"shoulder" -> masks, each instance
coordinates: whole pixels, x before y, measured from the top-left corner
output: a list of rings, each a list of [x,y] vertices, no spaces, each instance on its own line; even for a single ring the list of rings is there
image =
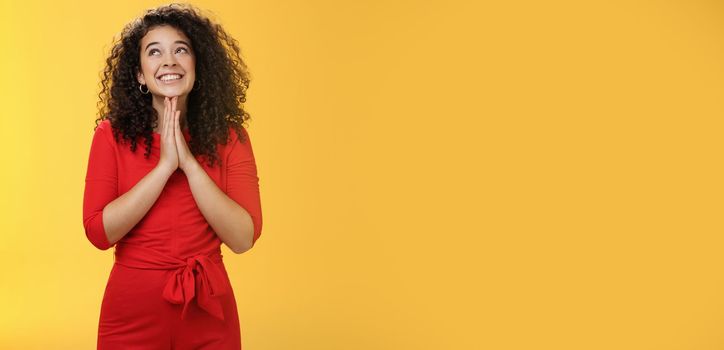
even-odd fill
[[[111,134],[112,132],[112,126],[110,122],[110,120],[106,119],[100,121],[97,125],[95,129],[95,133]]]
[[[229,136],[227,145],[232,146],[238,143],[242,143],[243,144],[249,142],[249,134],[245,127],[241,126],[239,127],[240,133],[232,126],[229,126],[228,129]]]
[[[113,134],[112,124],[109,119],[104,119],[98,123],[95,129],[94,133],[100,137],[102,137],[112,143],[115,143],[115,138]]]
[[[101,129],[111,129],[112,126],[109,119],[103,119],[97,124],[97,128]]]
[[[238,158],[239,157],[253,157],[253,151],[251,145],[251,141],[249,136],[249,132],[243,126],[239,128],[240,132],[241,133],[237,133],[237,130],[233,127],[229,126],[229,139],[227,145],[226,143],[227,156]]]

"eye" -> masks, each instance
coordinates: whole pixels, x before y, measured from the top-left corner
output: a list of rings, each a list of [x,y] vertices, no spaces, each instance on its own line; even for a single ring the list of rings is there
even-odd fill
[[[176,52],[179,52],[179,50],[183,50],[184,52],[189,53],[189,50],[187,48],[183,47],[180,47],[176,49]],[[149,55],[153,55],[156,52],[160,52],[160,50],[154,48],[149,51]]]

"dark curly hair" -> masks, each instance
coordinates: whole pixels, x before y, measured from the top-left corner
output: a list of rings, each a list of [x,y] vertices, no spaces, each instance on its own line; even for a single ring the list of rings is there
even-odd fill
[[[183,32],[191,41],[191,45],[196,56],[196,76],[200,84],[188,94],[186,121],[190,133],[189,148],[194,155],[203,155],[212,167],[218,161],[217,144],[227,144],[229,140],[229,127],[234,128],[240,142],[245,142],[241,125],[251,117],[243,108],[250,79],[247,67],[241,57],[237,41],[226,33],[220,24],[213,23],[192,5],[174,3],[146,10],[143,16],[132,21],[123,28],[119,39],[115,40],[102,75],[101,90],[95,129],[102,120],[110,119],[115,138],[131,142],[131,150],[135,152],[139,136],[144,138],[146,147],[145,158],[150,156],[153,139],[153,129],[158,126],[158,114],[152,106],[152,95],[139,92],[136,75],[140,68],[141,40],[149,30],[162,25],[169,25]]]

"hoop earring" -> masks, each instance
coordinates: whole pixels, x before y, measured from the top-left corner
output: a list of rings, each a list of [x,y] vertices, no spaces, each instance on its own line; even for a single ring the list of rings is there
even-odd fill
[[[140,92],[143,94],[148,94],[149,92],[149,90],[148,87],[145,93],[142,89],[142,87],[145,85],[141,84],[140,83],[139,88]]]
[[[194,91],[196,91],[200,89],[201,81],[202,80],[196,80],[193,88],[191,89]],[[196,82],[198,82],[198,85],[196,85]]]

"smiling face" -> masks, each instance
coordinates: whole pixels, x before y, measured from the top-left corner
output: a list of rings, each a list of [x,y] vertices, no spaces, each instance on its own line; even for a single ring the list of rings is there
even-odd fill
[[[137,76],[138,82],[146,85],[151,94],[158,98],[177,96],[183,100],[193,88],[195,79],[195,56],[189,39],[184,33],[171,26],[165,25],[156,27],[148,31],[141,41],[140,56],[141,66]]]

